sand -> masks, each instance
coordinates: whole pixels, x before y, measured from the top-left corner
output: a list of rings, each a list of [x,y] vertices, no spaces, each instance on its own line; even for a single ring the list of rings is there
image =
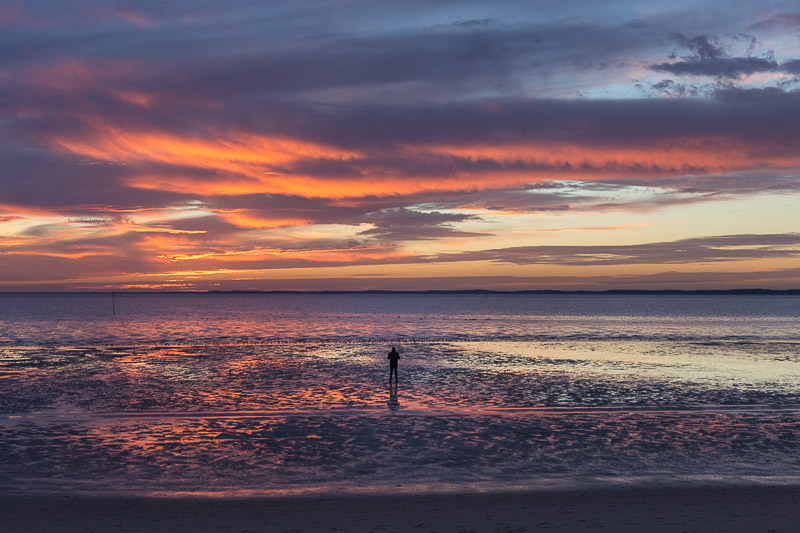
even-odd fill
[[[759,487],[748,488],[635,489],[489,494],[259,498],[255,499],[169,498],[116,498],[7,496],[0,498],[0,531],[9,533],[18,531],[99,532],[227,531],[236,532],[385,531],[441,532],[460,531],[563,531],[666,532],[775,532],[800,530],[800,487]]]

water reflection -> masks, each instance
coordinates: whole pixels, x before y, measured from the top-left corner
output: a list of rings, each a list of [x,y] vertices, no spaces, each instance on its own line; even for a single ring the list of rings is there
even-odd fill
[[[737,343],[581,342],[415,343],[414,358],[404,365],[404,405],[399,405],[399,383],[386,383],[383,343],[156,347],[0,348],[0,485],[5,490],[90,491],[323,490],[435,483],[474,485],[489,480],[497,486],[538,486],[555,475],[570,479],[627,479],[633,476],[705,476],[735,480],[756,476],[782,476],[800,481],[797,452],[800,441],[800,360],[797,343]],[[389,417],[379,406],[386,401]]]
[[[16,491],[70,494],[80,490],[100,494],[173,494],[208,491],[232,494],[243,489],[267,492],[321,490],[329,493],[385,487],[430,485],[474,490],[477,483],[491,481],[494,490],[504,487],[540,488],[551,480],[599,483],[650,478],[675,485],[682,476],[693,476],[701,482],[749,483],[757,475],[796,484],[800,478],[797,455],[800,418],[796,412],[687,410],[637,412],[587,409],[565,413],[556,411],[493,416],[467,411],[421,415],[387,417],[374,409],[356,412],[340,411],[244,416],[195,416],[184,418],[97,418],[71,422],[5,423],[0,420],[0,471],[3,490],[9,495]],[[408,383],[407,394],[416,386]]]
[[[390,380],[389,385],[389,400],[387,401],[387,405],[390,410],[396,410],[400,408],[398,397],[399,386],[397,382],[392,383]]]
[[[399,393],[394,383],[387,391],[383,345],[372,343],[350,344],[308,344],[298,345],[163,347],[0,348],[0,413],[22,413],[52,409],[61,411],[96,412],[159,411],[169,412],[218,411],[258,411],[268,409],[311,409],[399,407]],[[404,405],[399,409],[422,406],[443,407],[503,407],[761,405],[798,407],[797,391],[800,387],[800,360],[797,343],[726,343],[710,345],[692,343],[610,342],[535,343],[525,342],[415,343],[415,358],[404,373]]]

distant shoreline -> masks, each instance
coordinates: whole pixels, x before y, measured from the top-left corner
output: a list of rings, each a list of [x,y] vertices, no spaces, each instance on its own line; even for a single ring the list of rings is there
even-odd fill
[[[283,295],[287,294],[308,295],[314,294],[331,295],[343,294],[349,295],[510,295],[665,295],[725,296],[750,295],[800,295],[800,289],[770,289],[748,288],[746,289],[688,289],[684,290],[676,289],[622,289],[600,290],[567,290],[545,289],[515,290],[470,289],[454,290],[390,290],[386,289],[364,290],[219,290],[197,291],[125,290],[91,291],[0,291],[0,295],[95,294],[163,294],[179,295],[202,294],[269,294]]]

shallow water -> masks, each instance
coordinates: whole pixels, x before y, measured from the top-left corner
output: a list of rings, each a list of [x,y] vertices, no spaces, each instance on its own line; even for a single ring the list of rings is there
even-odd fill
[[[795,326],[797,299],[736,299],[710,304],[702,298],[654,299],[646,316],[646,299],[635,299],[626,316],[624,300],[577,302],[569,298],[490,304],[480,297],[421,297],[415,311],[412,297],[404,297],[400,322],[377,313],[352,325],[355,307],[378,309],[382,304],[364,296],[289,302],[283,312],[292,326],[279,336],[249,314],[278,304],[245,297],[240,309],[230,297],[143,297],[127,319],[90,313],[102,295],[84,296],[24,297],[4,307],[0,361],[0,488],[5,492],[61,492],[231,495],[336,492],[501,490],[605,484],[678,483],[800,483],[800,347]],[[402,338],[397,407],[389,409],[387,344],[370,338]],[[465,319],[471,304],[500,306],[481,321]],[[8,319],[27,297],[36,300],[35,308]],[[675,333],[646,335],[656,324],[672,324]],[[452,309],[451,316],[427,315],[431,308]],[[548,335],[522,335],[547,323]],[[584,324],[586,308],[593,306],[592,325]],[[60,314],[84,306],[85,316]],[[196,332],[178,336],[182,324]],[[616,336],[601,333],[619,326]],[[143,302],[151,302],[149,321]],[[741,315],[749,304],[754,315]]]
[[[366,339],[531,340],[598,340],[621,339],[708,341],[731,340],[800,341],[800,296],[704,296],[478,295],[236,294],[122,294],[110,294],[0,295],[0,345],[12,346],[50,344],[111,344],[277,342],[304,340],[342,340],[361,341]]]

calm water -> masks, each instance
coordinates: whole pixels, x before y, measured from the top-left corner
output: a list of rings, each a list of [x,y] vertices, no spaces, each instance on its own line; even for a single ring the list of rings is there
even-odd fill
[[[151,295],[96,295],[69,295],[0,295],[0,345],[138,343],[251,342],[299,340],[430,339],[469,340],[593,340],[626,339],[703,341],[735,340],[781,341],[800,340],[800,296],[759,296],[655,296],[421,295],[227,295],[223,294]]]
[[[491,490],[638,483],[799,483],[800,472],[800,297],[589,296],[251,295],[117,295],[112,303],[111,295],[0,295],[0,490],[5,493],[60,492],[175,494],[286,494],[314,492]],[[397,408],[389,409],[386,353],[391,341],[401,350]]]

